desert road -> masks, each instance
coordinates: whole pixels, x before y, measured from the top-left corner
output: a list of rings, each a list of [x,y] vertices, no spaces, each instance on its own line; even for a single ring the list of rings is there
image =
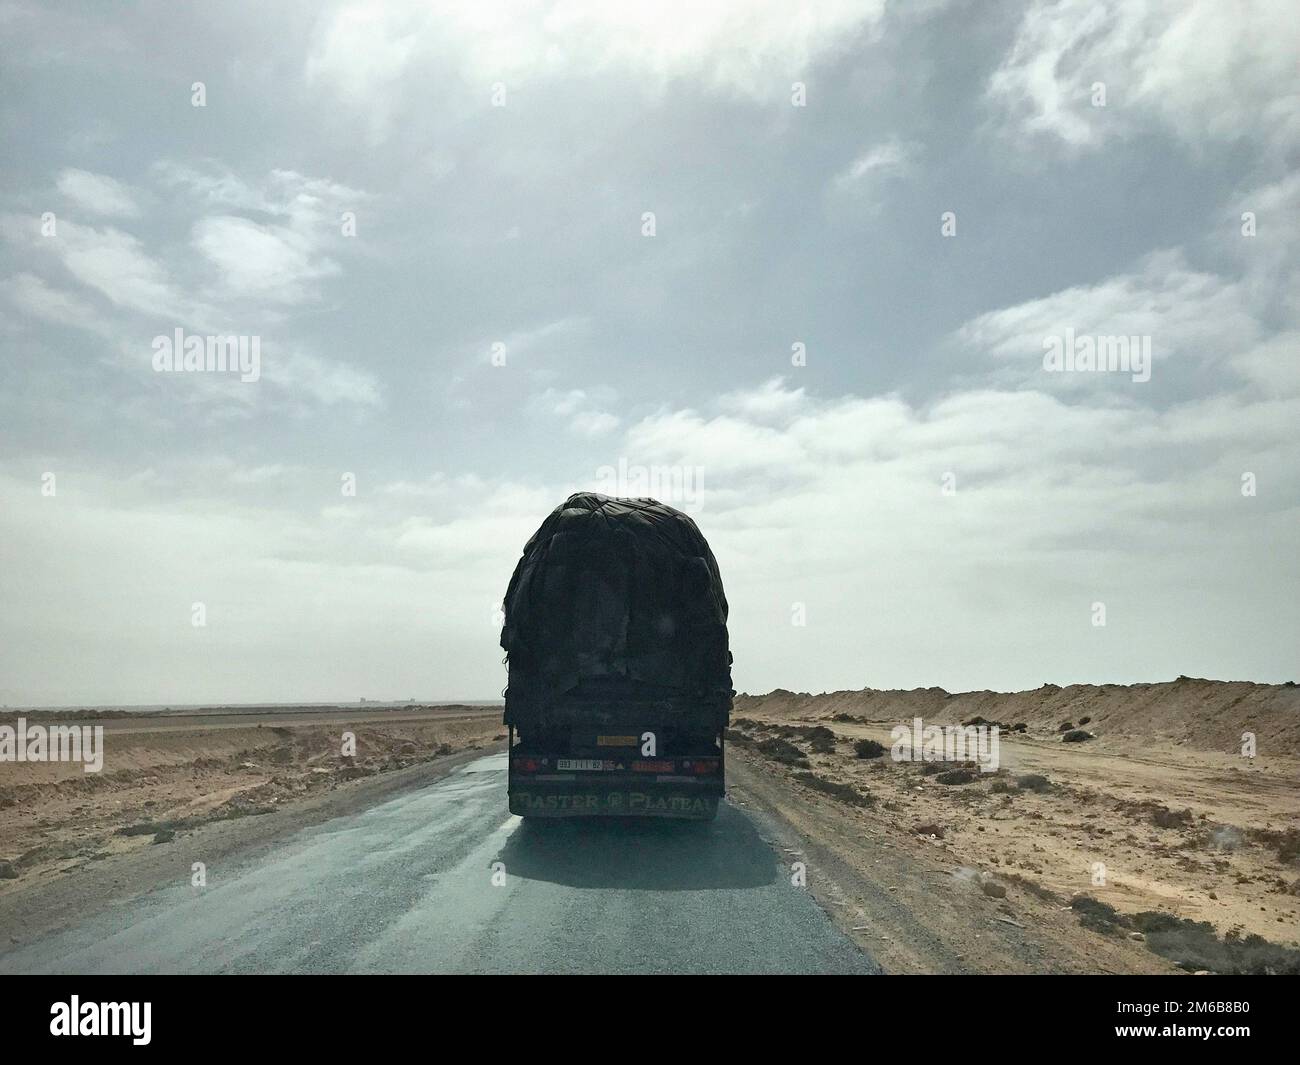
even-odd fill
[[[364,810],[299,831],[257,858],[223,860],[207,870],[207,887],[167,886],[85,920],[72,915],[64,928],[0,956],[0,973],[316,973],[361,972],[470,973],[877,973],[880,967],[837,930],[805,890],[792,885],[780,858],[744,812],[724,802],[714,823],[523,822],[506,811],[505,755],[496,754],[463,764],[443,779]]]

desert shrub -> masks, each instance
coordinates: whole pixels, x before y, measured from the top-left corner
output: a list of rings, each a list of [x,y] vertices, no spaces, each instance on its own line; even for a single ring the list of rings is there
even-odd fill
[[[831,781],[810,772],[800,772],[793,775],[795,780],[809,787],[829,795],[841,801],[857,806],[867,807],[875,804],[875,797],[848,784]]]
[[[774,737],[760,741],[757,745],[757,749],[766,756],[782,764],[791,765],[807,768],[808,762],[805,754],[798,748],[788,741],[779,737]]]
[[[1121,914],[1108,904],[1087,896],[1076,896],[1070,907],[1078,914],[1081,926],[1102,934],[1115,935],[1125,930],[1135,930],[1143,933],[1148,949],[1172,961],[1187,972],[1204,970],[1227,975],[1300,975],[1300,951],[1272,943],[1257,935],[1242,937],[1232,932],[1220,940],[1210,922],[1198,922],[1157,911],[1145,911],[1129,916]]]
[[[885,754],[886,748],[877,741],[870,739],[861,739],[854,742],[854,753],[857,758],[867,759],[878,758]]]
[[[1160,828],[1176,829],[1189,827],[1192,822],[1192,814],[1189,808],[1182,811],[1174,811],[1158,806],[1151,813],[1151,823]]]
[[[834,733],[828,729],[822,729],[822,734],[812,735],[808,737],[809,748],[816,753],[828,754],[835,752],[836,739]]]
[[[1044,901],[1058,905],[1062,900],[1056,893],[1035,881],[1017,873],[1007,871],[1002,874],[1005,879],[1018,885],[1027,892]]]
[[[1300,864],[1300,829],[1291,828],[1284,830],[1262,829],[1249,830],[1248,835],[1252,840],[1265,846],[1274,848],[1280,861],[1285,864]]]
[[[1114,935],[1127,925],[1127,920],[1111,905],[1086,895],[1075,896],[1071,903],[1071,909],[1079,915],[1079,922],[1082,927],[1104,934]]]
[[[1221,941],[1210,922],[1197,922],[1153,911],[1133,915],[1129,923],[1145,934],[1148,948],[1170,960],[1186,971],[1206,970],[1226,975],[1300,975],[1300,951],[1272,943],[1255,934],[1240,937],[1230,934]]]

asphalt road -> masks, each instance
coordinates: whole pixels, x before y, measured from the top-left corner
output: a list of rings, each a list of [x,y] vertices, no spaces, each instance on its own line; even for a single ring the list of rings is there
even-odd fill
[[[713,823],[592,821],[526,824],[506,811],[504,754],[471,761],[436,783],[292,835],[268,854],[207,868],[208,887],[169,886],[83,922],[70,914],[69,927],[0,957],[2,972],[96,973],[389,972],[514,973],[875,973],[879,967],[838,931],[804,890],[791,885],[789,873],[746,815],[725,802]]]

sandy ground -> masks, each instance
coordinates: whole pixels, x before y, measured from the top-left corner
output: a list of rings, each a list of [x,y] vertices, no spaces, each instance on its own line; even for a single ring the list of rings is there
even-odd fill
[[[68,723],[105,727],[103,772],[87,774],[78,762],[0,763],[0,894],[50,880],[129,851],[169,842],[175,835],[208,823],[263,814],[361,779],[402,770],[456,752],[483,749],[504,736],[500,706],[455,706],[407,707],[378,712],[353,708],[174,715],[137,715],[75,720]],[[343,733],[355,735],[355,757],[343,755]],[[28,713],[28,724],[49,723],[50,717]],[[0,723],[13,724],[14,713]]]
[[[1134,927],[1083,927],[1070,901],[1084,895],[1127,915],[1156,911],[1211,925],[1217,934],[1241,941],[1252,934],[1286,947],[1300,947],[1300,758],[1293,756],[1300,710],[1294,688],[1186,681],[1169,685],[1081,687],[1064,699],[1097,712],[1085,726],[1095,737],[1080,743],[1061,742],[1062,706],[1034,706],[1026,697],[976,693],[977,699],[925,692],[846,692],[814,697],[783,692],[737,699],[732,747],[744,755],[754,786],[768,780],[764,802],[781,808],[799,796],[807,808],[790,816],[805,834],[862,871],[874,871],[888,847],[888,877],[900,877],[907,861],[919,861],[969,888],[970,899],[1038,910],[1037,925],[1064,908],[1070,920],[1048,938],[1065,945],[1053,971],[1074,971],[1071,950],[1095,953],[1104,940],[1146,941]],[[921,715],[927,724],[961,723],[980,712],[989,719],[1029,725],[1024,733],[1001,733],[999,771],[973,774],[967,783],[939,783],[939,772],[954,766],[893,760],[891,728]],[[1150,956],[1130,951],[1086,971],[1141,971]],[[1031,957],[1010,955],[990,971],[1036,971]],[[1257,732],[1260,752],[1248,759],[1238,750],[1242,731]],[[881,757],[857,757],[855,741],[874,739],[886,749]],[[988,878],[1008,889],[1006,897],[981,896]],[[791,798],[783,801],[769,783],[777,775]],[[1053,689],[1044,700],[1057,703],[1071,689]],[[1236,750],[1197,748],[1232,742]],[[1179,714],[1163,703],[1181,703]]]
[[[804,865],[808,889],[841,927],[892,972],[1101,972],[1238,971],[1247,945],[1251,971],[1287,971],[1300,944],[1300,695],[1292,685],[1220,684],[1183,678],[1168,685],[1052,687],[1015,694],[863,691],[812,695],[783,692],[737,698],[729,747],[729,799],[752,817],[789,866]],[[378,796],[440,774],[447,763],[501,746],[500,707],[442,706],[199,712],[77,720],[105,726],[105,771],[86,775],[76,763],[5,763],[0,766],[0,922],[14,944],[63,912],[52,903],[76,897],[78,908],[143,886],[180,852],[166,843],[201,838],[214,855],[291,825],[366,806]],[[1025,729],[1001,732],[998,771],[939,779],[956,765],[894,760],[890,729],[920,716],[927,724],[956,724],[978,717]],[[1163,928],[1149,919],[1152,912],[1205,925]],[[1090,732],[1084,743],[1061,742],[1066,721]],[[873,739],[886,749],[878,757],[860,757],[855,745]],[[343,732],[356,735],[356,757],[341,754]],[[1256,736],[1255,757],[1240,753],[1242,732]]]

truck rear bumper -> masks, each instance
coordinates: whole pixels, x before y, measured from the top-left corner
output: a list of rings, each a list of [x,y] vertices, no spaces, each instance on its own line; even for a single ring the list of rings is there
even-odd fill
[[[657,782],[652,780],[633,780],[589,782],[543,781],[511,777],[509,784],[509,808],[512,813],[527,817],[650,817],[707,820],[715,816],[718,802],[724,791],[722,781]]]

